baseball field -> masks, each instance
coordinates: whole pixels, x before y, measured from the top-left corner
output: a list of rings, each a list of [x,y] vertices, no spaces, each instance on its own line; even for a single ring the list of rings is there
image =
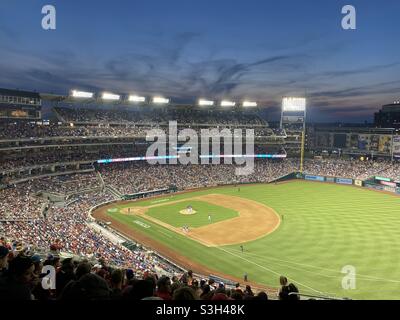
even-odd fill
[[[111,223],[112,227],[132,238],[141,242],[180,264],[199,272],[227,277],[233,280],[242,280],[245,273],[251,283],[273,288],[279,287],[279,275],[284,275],[297,285],[302,293],[359,299],[400,299],[400,218],[400,198],[394,195],[348,186],[301,181],[294,181],[289,183],[250,185],[237,187],[229,186],[165,196],[139,201],[126,201],[103,206],[93,213],[94,217]]]

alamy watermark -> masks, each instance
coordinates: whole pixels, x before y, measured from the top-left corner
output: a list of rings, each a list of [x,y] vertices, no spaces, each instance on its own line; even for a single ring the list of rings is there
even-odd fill
[[[345,274],[346,275],[342,278],[341,285],[344,290],[355,290],[356,288],[356,269],[354,266],[350,265],[347,265],[342,268],[341,273]]]
[[[43,16],[42,18],[41,25],[44,30],[56,30],[56,9],[54,5],[47,4],[43,6],[41,12]],[[356,30],[356,8],[352,5],[346,5],[342,7],[341,13],[346,16],[344,16],[341,21],[341,25],[344,30]]]
[[[42,274],[47,274],[42,278],[41,282],[42,288],[45,290],[52,290],[56,289],[56,271],[54,267],[49,265],[47,265],[42,268]]]
[[[342,9],[342,14],[346,14],[345,15],[342,19],[341,25],[344,30],[355,30],[356,28],[356,10],[354,6],[350,5],[345,5]]]
[[[216,128],[210,129],[200,129],[200,137],[197,131],[187,128],[178,131],[178,125],[176,121],[169,121],[168,133],[161,129],[151,129],[147,131],[146,138],[146,142],[153,142],[146,151],[146,157],[149,164],[175,164],[179,163],[184,165],[191,164],[211,164],[220,164],[222,158],[225,164],[235,164],[239,166],[235,168],[235,175],[251,175],[254,171],[254,129],[245,129],[245,136],[242,129],[224,129],[220,130]],[[221,140],[223,140],[223,154],[221,154]],[[184,144],[178,146],[179,142]]]
[[[44,15],[41,21],[41,25],[44,30],[55,30],[56,28],[56,10],[55,6],[51,5],[46,5],[42,7],[41,13]]]

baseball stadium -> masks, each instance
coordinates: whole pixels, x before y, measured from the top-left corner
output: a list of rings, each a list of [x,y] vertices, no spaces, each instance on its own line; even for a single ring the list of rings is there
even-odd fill
[[[131,106],[125,110],[111,106],[100,111],[88,105],[83,109],[77,96],[85,93],[74,91],[68,96],[49,96],[26,92],[2,89],[3,97],[30,97],[40,103],[45,99],[54,106],[52,110],[57,117],[57,123],[4,121],[1,141],[2,163],[2,184],[1,229],[4,252],[27,252],[36,258],[39,264],[56,265],[91,263],[100,274],[109,268],[122,268],[139,279],[155,274],[160,278],[174,279],[179,282],[189,272],[194,282],[207,281],[228,287],[243,286],[252,291],[266,293],[270,299],[278,299],[282,277],[296,286],[300,299],[396,299],[399,270],[395,262],[399,257],[398,243],[399,165],[396,158],[399,143],[395,132],[389,129],[316,127],[306,127],[306,99],[301,97],[283,97],[281,122],[270,124],[259,116],[261,107],[224,109],[190,105],[180,106],[169,102],[162,106],[149,105]],[[210,137],[209,150],[219,150],[220,154],[209,151],[208,156],[197,155],[190,141],[174,142],[174,136],[168,135],[168,155],[162,155],[160,147],[152,157],[147,152],[155,142],[148,141],[157,118],[157,128],[162,131],[171,130],[171,114],[178,118],[178,137],[185,125],[200,134],[203,128],[219,128]],[[241,130],[245,124],[255,132],[253,153],[232,154],[225,136],[220,135],[222,129]],[[251,158],[251,170],[242,174],[236,170],[244,167]],[[349,148],[356,134],[360,149]],[[183,158],[192,159],[193,163],[183,164]],[[40,114],[40,106],[35,106],[36,114]],[[196,113],[195,123],[189,118]],[[378,141],[375,154],[373,141]],[[248,141],[247,137],[241,135],[240,140]]]
[[[288,47],[272,34],[268,48],[250,41],[259,28],[248,26],[246,36],[229,30],[222,35],[207,31],[208,39],[195,32],[181,33],[172,41],[167,32],[179,19],[162,28],[139,17],[139,24],[125,17],[131,5],[124,4],[119,22],[109,30],[100,25],[86,30],[64,29],[50,25],[28,39],[38,38],[38,47],[48,48],[40,57],[9,48],[27,38],[0,25],[0,40],[6,44],[0,54],[0,131],[0,298],[14,300],[341,300],[400,300],[400,104],[398,96],[397,62],[376,62],[364,65],[357,58],[349,70],[337,70],[338,62],[328,60],[345,31],[327,28],[336,36],[310,34],[298,26],[294,29],[307,35]],[[125,43],[115,34],[123,27],[144,28],[137,40],[143,47]],[[228,35],[237,33],[239,38],[253,43],[250,50],[243,46],[232,51]],[[59,3],[61,17],[69,16],[68,5]],[[100,5],[92,15],[110,12]],[[226,43],[219,45],[208,41],[215,36]],[[85,23],[77,13],[75,29]],[[100,29],[110,43],[106,46],[100,39]],[[32,27],[30,18],[26,17],[25,33]],[[46,33],[54,31],[61,37],[56,39]],[[368,78],[373,73],[380,85]],[[96,21],[109,21],[101,14]],[[26,43],[27,53],[35,50]]]

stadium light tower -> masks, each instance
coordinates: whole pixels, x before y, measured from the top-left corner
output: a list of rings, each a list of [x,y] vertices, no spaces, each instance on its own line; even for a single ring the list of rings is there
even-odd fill
[[[160,97],[153,97],[152,103],[153,102],[155,104],[168,104],[170,100],[166,98]]]
[[[244,101],[242,104],[243,107],[257,107],[257,102],[253,101]]]
[[[75,98],[93,98],[94,94],[95,93],[89,92],[74,90],[72,90],[71,92],[71,96]]]
[[[226,100],[222,100],[224,101],[221,101],[220,106],[223,107],[233,107],[237,104],[235,102]]]
[[[130,102],[145,102],[146,100],[147,99],[143,96],[131,95],[129,95],[128,100]]]
[[[111,93],[105,92],[102,94],[102,98],[103,100],[114,101],[120,100],[120,95],[118,95]]]
[[[281,118],[280,125],[281,129],[285,129],[286,126],[289,131],[292,127],[296,127],[294,131],[301,131],[301,150],[300,173],[303,173],[304,153],[305,142],[306,126],[306,97],[283,97],[282,102]]]
[[[201,106],[212,106],[214,105],[214,101],[203,99],[201,99],[198,101],[198,105]]]

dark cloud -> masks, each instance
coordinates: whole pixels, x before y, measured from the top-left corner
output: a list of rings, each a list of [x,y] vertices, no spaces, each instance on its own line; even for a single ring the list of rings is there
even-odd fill
[[[400,91],[400,86],[388,87],[382,85],[376,84],[378,85],[371,85],[356,87],[349,88],[345,89],[325,91],[315,92],[309,95],[315,98],[321,97],[328,98],[354,98],[375,95],[383,95],[387,94],[392,95],[397,95]]]
[[[391,70],[399,66],[398,62],[389,63],[348,70],[332,70],[315,72],[312,67],[314,60],[320,58],[310,53],[276,54],[259,59],[221,58],[219,54],[210,51],[200,52],[193,60],[190,55],[191,49],[201,47],[204,35],[194,32],[183,32],[169,38],[161,34],[163,41],[154,41],[153,45],[145,48],[138,47],[117,56],[108,55],[90,63],[82,63],[83,58],[80,52],[71,49],[46,51],[43,55],[18,51],[19,56],[28,56],[34,65],[26,64],[18,67],[0,61],[0,68],[4,71],[0,78],[0,86],[13,87],[65,94],[72,88],[78,88],[96,91],[109,90],[118,93],[126,93],[135,92],[148,95],[163,94],[178,102],[192,101],[201,96],[214,99],[225,98],[240,99],[247,97],[258,100],[264,106],[269,107],[269,115],[274,118],[278,118],[282,95],[303,94],[307,88],[310,108],[310,119],[317,118],[319,114],[334,117],[347,114],[353,116],[357,109],[362,116],[370,114],[381,105],[376,100],[367,100],[372,96],[396,96],[400,90],[400,81],[390,81],[375,83],[368,81],[359,82],[370,84],[340,88],[344,85],[336,79],[354,76],[363,76]]]
[[[394,63],[379,65],[370,66],[362,68],[350,70],[346,70],[328,71],[315,75],[315,76],[322,77],[330,77],[328,78],[337,77],[341,77],[359,75],[376,72],[382,71],[383,70],[392,68],[400,65],[400,62],[396,62]]]
[[[221,66],[218,70],[219,73],[216,80],[210,84],[209,89],[210,93],[214,95],[224,94],[228,94],[239,85],[241,84],[240,79],[245,73],[251,72],[252,68],[257,67],[263,66],[271,64],[282,61],[289,60],[295,58],[294,56],[273,56],[260,60],[250,63],[234,63],[231,65],[224,67]]]

